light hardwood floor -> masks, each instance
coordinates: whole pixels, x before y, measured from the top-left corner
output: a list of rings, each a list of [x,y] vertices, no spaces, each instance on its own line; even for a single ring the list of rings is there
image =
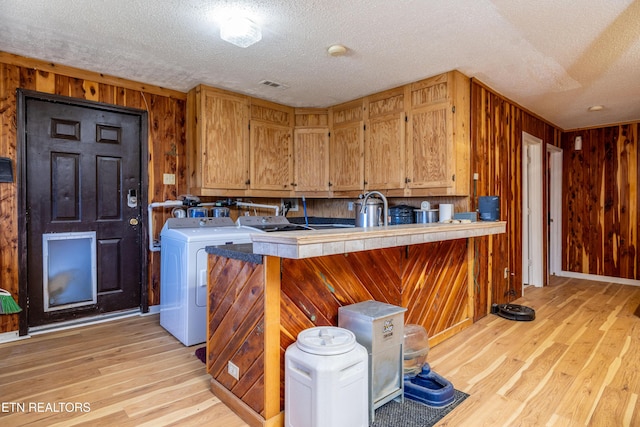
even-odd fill
[[[438,426],[640,426],[640,319],[632,314],[640,302],[640,287],[570,279],[554,279],[551,286],[539,289],[530,287],[516,303],[530,306],[536,310],[536,321],[516,322],[489,315],[461,333],[431,349],[427,359],[432,369],[451,381],[457,389],[468,392],[471,396],[440,422]],[[184,426],[199,425],[232,427],[247,426],[209,391],[209,380],[203,365],[193,354],[197,346],[186,348],[159,326],[158,315],[130,318],[39,335],[29,339],[0,345],[0,425],[69,426],[75,425],[106,426]],[[61,410],[60,404],[85,402],[87,412]]]
[[[640,319],[633,314],[640,303],[640,287],[571,279],[553,278],[551,286],[543,288],[528,288],[516,303],[535,308],[536,320],[529,322],[510,321],[491,314],[452,338],[433,348],[427,357],[432,369],[451,381],[456,388],[471,395],[437,425],[446,426],[640,426]]]
[[[158,315],[132,317],[89,326],[37,335],[29,339],[0,345],[0,406],[0,426],[71,426],[75,425],[98,426],[211,426],[240,427],[246,425],[210,392],[208,375],[203,364],[194,354],[199,346],[185,347],[159,325]],[[74,411],[73,405],[60,408],[35,407],[32,411],[29,405],[45,404],[80,403],[89,405]],[[21,407],[8,408],[11,403],[24,403],[24,412]]]

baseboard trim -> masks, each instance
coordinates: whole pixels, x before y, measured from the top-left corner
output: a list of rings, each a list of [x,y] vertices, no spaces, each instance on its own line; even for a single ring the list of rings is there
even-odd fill
[[[18,331],[10,331],[12,332],[0,333],[0,344],[3,343],[7,343],[21,340],[30,338],[31,336],[30,335],[20,336]]]
[[[605,282],[627,285],[636,286],[640,286],[640,280],[629,279],[607,276],[603,276],[590,274],[580,273],[566,271],[562,271],[556,276],[571,278],[575,278],[594,281]]]

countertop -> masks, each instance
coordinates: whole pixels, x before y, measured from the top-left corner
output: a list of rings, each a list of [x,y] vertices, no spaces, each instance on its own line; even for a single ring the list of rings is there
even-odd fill
[[[467,223],[444,223],[410,224],[361,228],[357,227],[320,230],[312,230],[288,231],[252,234],[253,248],[253,254],[277,256],[284,258],[298,259],[376,249],[474,237],[505,233],[506,229],[506,221],[487,222],[482,221]]]
[[[244,244],[234,244],[210,246],[206,246],[205,250],[209,254],[223,256],[227,258],[240,260],[257,264],[261,264],[263,261],[263,255],[254,253],[252,243],[246,243]]]

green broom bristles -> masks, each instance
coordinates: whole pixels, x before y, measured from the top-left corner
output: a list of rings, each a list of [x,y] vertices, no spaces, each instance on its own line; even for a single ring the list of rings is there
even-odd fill
[[[13,314],[22,311],[21,307],[17,304],[9,292],[3,289],[0,289],[0,314]]]

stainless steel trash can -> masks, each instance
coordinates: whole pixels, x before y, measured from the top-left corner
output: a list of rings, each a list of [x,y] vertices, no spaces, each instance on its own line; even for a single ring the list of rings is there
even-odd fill
[[[339,327],[347,329],[354,333],[358,342],[367,349],[369,360],[369,422],[373,422],[375,418],[375,409],[394,399],[403,401],[403,353],[404,331],[404,314],[406,308],[371,300],[341,307],[338,311],[338,321]]]

